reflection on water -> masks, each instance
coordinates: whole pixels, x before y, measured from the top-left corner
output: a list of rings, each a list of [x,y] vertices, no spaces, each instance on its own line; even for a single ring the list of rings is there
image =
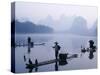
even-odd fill
[[[37,45],[35,46],[34,44],[34,47],[24,46],[25,47],[20,46],[22,47],[16,47],[15,50],[15,57],[16,63],[15,61],[16,68],[16,72],[36,72],[51,71],[56,70],[54,71],[63,70],[68,70],[81,69],[85,69],[96,68],[97,66],[97,56],[96,52],[91,52],[93,51],[88,52],[88,49],[85,53],[83,52],[82,54],[81,49],[81,45],[83,50],[85,46],[86,47],[89,47],[88,41],[91,39],[92,40],[94,40],[94,44],[96,47],[97,43],[96,45],[97,42],[96,37],[85,37],[81,36],[65,35],[61,34],[61,35],[56,34],[58,35],[50,34],[38,34],[34,35],[30,34],[30,35],[16,35],[16,40],[17,44],[20,40],[21,45],[24,41],[25,45],[27,43],[27,39],[29,36],[31,37],[31,41],[32,41]],[[61,50],[59,52],[60,54],[69,53],[69,56],[72,55],[72,57],[69,58],[71,59],[65,60],[66,58],[64,59],[64,56],[63,58],[64,60],[60,61],[56,60],[55,59],[55,52],[53,48],[52,48],[54,44],[55,41],[59,42],[60,47],[61,45]],[[74,58],[76,59],[72,58],[75,57],[71,54],[78,54],[78,57]],[[41,43],[45,43],[45,45],[41,45]],[[38,44],[40,45],[38,47],[37,43]],[[39,66],[39,64],[41,65],[43,66]],[[60,56],[59,57],[60,59]],[[91,59],[93,60],[90,60]],[[45,64],[47,65],[44,65]]]
[[[90,52],[89,55],[89,59],[93,59],[94,57],[94,56],[93,52]]]
[[[41,62],[38,62],[37,58],[35,61],[35,62],[34,64],[30,58],[27,60],[29,60],[27,64],[26,62],[26,69],[30,70],[27,72],[32,72],[32,71],[34,68],[36,73],[37,72],[39,67],[42,66],[50,64],[55,63],[54,67],[55,65],[55,71],[59,71],[58,70],[59,65],[62,66],[66,65],[67,63],[68,65],[67,59],[74,58],[76,58],[76,54],[74,54],[68,57],[64,55],[66,54],[59,54],[59,58],[57,59],[49,60]],[[60,64],[58,64],[58,63],[59,63]]]
[[[55,65],[55,71],[58,71],[58,62],[56,60]]]

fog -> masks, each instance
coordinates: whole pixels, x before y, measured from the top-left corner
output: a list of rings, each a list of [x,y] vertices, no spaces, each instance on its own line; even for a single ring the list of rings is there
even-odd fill
[[[33,22],[33,23],[38,24],[42,23],[53,28],[54,29],[59,31],[60,30],[66,30],[65,27],[68,28],[66,27],[71,27],[69,23],[71,23],[76,16],[80,16],[84,18],[87,22],[87,28],[91,28],[96,20],[97,18],[97,7],[89,6],[81,6],[73,5],[53,4],[38,3],[24,2],[16,2],[15,5],[16,5],[15,8],[15,17],[17,20],[24,21],[28,21],[26,20]],[[46,21],[48,22],[43,22],[48,19],[48,17],[50,22]],[[65,21],[61,22],[60,21],[63,19]],[[58,25],[58,22],[60,22],[60,23]],[[40,21],[43,20],[42,22]]]

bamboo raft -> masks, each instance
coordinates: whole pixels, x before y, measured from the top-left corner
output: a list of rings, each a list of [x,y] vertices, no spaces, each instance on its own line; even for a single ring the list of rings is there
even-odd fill
[[[17,44],[16,42],[15,47],[23,47],[28,46],[32,47],[36,46],[45,45],[45,43],[35,44],[33,43],[32,45],[31,43],[27,44],[22,43],[21,45],[21,43]]]
[[[62,60],[58,59],[51,59],[53,60],[49,60],[37,63],[33,64],[33,63],[26,64],[26,68],[34,68],[45,65],[51,64]],[[68,59],[73,58],[77,58],[78,56],[78,54],[74,54],[66,58]]]

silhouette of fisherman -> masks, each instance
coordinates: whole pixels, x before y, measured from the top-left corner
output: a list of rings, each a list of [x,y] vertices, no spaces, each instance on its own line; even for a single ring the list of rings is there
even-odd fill
[[[94,46],[94,41],[93,40],[89,40],[89,44],[90,48],[93,48]]]
[[[93,40],[89,40],[90,53],[89,54],[89,59],[93,59],[94,55],[93,54],[96,50],[95,51],[96,47],[95,45],[94,47],[94,41]]]
[[[31,43],[31,37],[28,37],[27,41],[28,39],[28,44]]]
[[[52,47],[55,49],[55,56],[57,60],[59,52],[59,51],[61,47],[58,45],[58,42],[54,42],[55,46]]]
[[[31,52],[30,47],[31,49],[30,45],[31,41],[31,37],[28,37],[27,42],[28,40],[28,53],[30,53]]]

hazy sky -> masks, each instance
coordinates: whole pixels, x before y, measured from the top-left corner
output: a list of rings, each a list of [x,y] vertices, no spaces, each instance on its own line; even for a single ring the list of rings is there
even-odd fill
[[[47,4],[43,3],[45,4],[41,3],[43,4],[39,3],[34,3],[28,2],[30,3],[26,2],[17,2],[16,5],[16,19],[23,20],[29,20],[34,22],[35,23],[36,23],[40,20],[44,19],[49,15],[55,20],[59,20],[59,19],[62,15],[69,16],[81,16],[87,20],[88,28],[90,28],[96,20],[97,18],[97,7],[93,7],[92,5],[92,7],[88,6],[79,6],[73,5],[75,6],[71,5],[55,4]]]

